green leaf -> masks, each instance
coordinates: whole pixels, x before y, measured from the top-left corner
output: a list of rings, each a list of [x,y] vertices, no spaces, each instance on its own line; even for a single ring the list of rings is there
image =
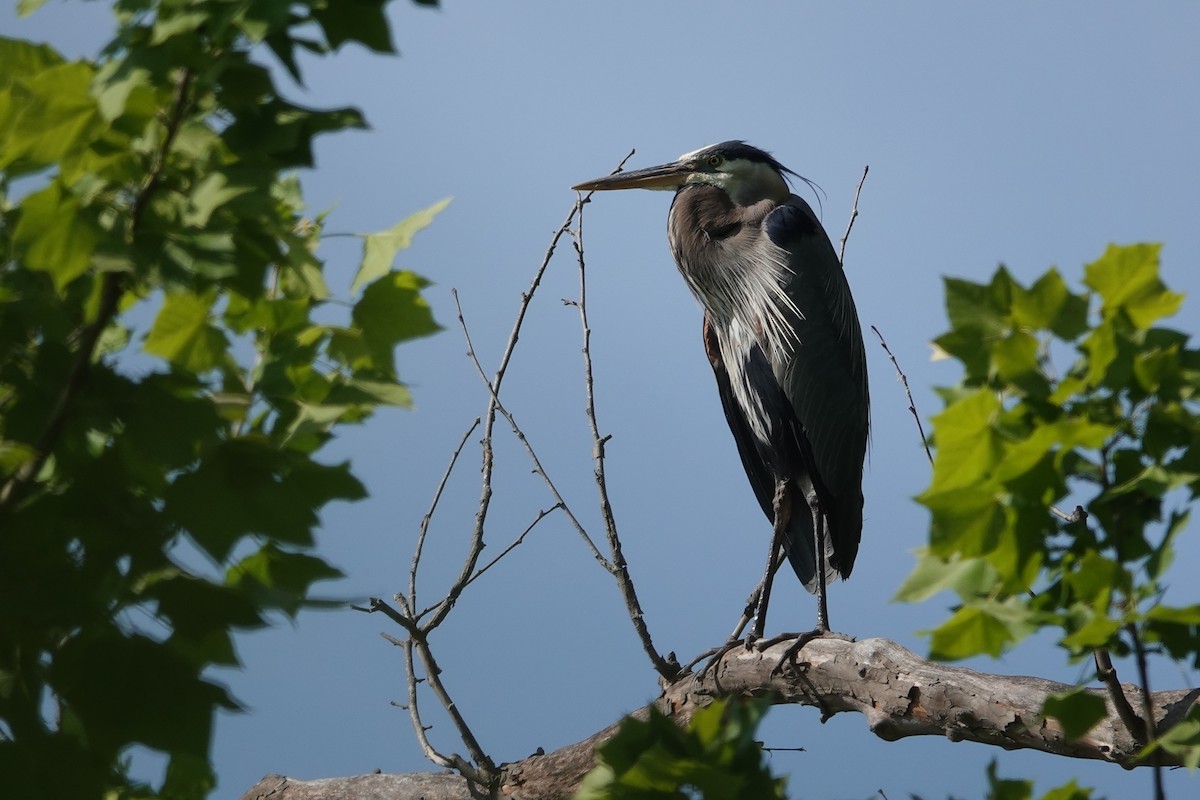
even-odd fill
[[[359,329],[374,358],[375,364],[390,375],[393,371],[393,349],[400,342],[437,332],[440,328],[434,320],[427,302],[419,293],[430,284],[426,279],[407,271],[390,273],[370,284],[352,310],[352,320]]]
[[[177,751],[207,759],[214,713],[219,708],[232,709],[238,707],[224,689],[201,678],[196,667],[173,652],[169,645],[137,635],[127,636],[112,630],[70,638],[60,649],[51,668],[60,695],[71,708],[91,743],[99,748],[114,750],[132,741],[163,751]]]
[[[202,800],[210,796],[217,783],[216,776],[207,759],[180,752],[172,754],[167,764],[164,783],[159,795],[165,798],[177,798],[181,800]]]
[[[1085,616],[1085,623],[1060,640],[1062,645],[1075,653],[1102,648],[1111,647],[1122,626],[1121,621],[1110,618],[1102,611],[1097,612],[1089,609]]]
[[[20,163],[20,172],[59,162],[91,145],[104,125],[95,99],[90,92],[94,69],[86,63],[74,62],[47,67],[22,79],[18,93],[17,88],[0,103],[0,128],[5,146],[0,152],[0,171]]]
[[[189,200],[189,208],[183,218],[184,224],[191,227],[204,228],[216,209],[236,198],[254,191],[252,186],[231,184],[229,176],[223,173],[215,172],[206,176],[191,193]]]
[[[1183,295],[1168,291],[1159,279],[1159,264],[1160,244],[1139,244],[1124,246],[1111,244],[1099,260],[1085,266],[1085,283],[1099,294],[1103,301],[1102,312],[1106,319],[1123,309],[1138,329],[1146,329],[1159,319],[1175,314],[1182,303]]]
[[[184,291],[168,292],[144,344],[144,351],[163,358],[175,365],[194,374],[202,373],[219,365],[224,358],[228,347],[228,340],[222,331],[210,324],[209,320],[216,293],[211,290],[199,295]]]
[[[1002,779],[997,776],[997,762],[993,759],[989,764],[986,770],[988,785],[987,800],[1032,800],[1033,782],[1025,780]]]
[[[1139,753],[1139,758],[1145,758],[1153,753],[1155,749],[1160,747],[1175,756],[1193,773],[1200,767],[1200,707],[1193,705],[1184,719],[1177,723]]]
[[[1073,591],[1075,599],[1086,604],[1096,606],[1098,599],[1105,606],[1113,591],[1128,592],[1131,585],[1131,576],[1118,561],[1104,557],[1094,551],[1088,551],[1063,578]]]
[[[1085,735],[1098,723],[1107,717],[1107,706],[1104,699],[1100,694],[1079,688],[1070,691],[1049,696],[1044,703],[1043,712],[1044,716],[1056,718],[1062,726],[1064,734],[1068,740],[1077,739]]]
[[[285,542],[304,546],[311,545],[313,530],[319,521],[317,511],[331,500],[359,500],[366,495],[362,484],[350,474],[347,465],[327,466],[316,463],[300,453],[278,450],[263,440],[243,438],[223,442],[205,455],[194,470],[175,479],[166,492],[167,514],[191,534],[193,540],[218,562],[223,562],[236,543],[245,535],[260,534]]]
[[[1042,795],[1041,800],[1090,800],[1093,790],[1090,788],[1078,786],[1074,779],[1067,783],[1052,789]]]
[[[1019,325],[1036,330],[1048,329],[1059,319],[1059,315],[1069,295],[1066,285],[1056,269],[1051,268],[1027,290],[1015,282],[1012,287],[1012,313],[1014,321]]]
[[[25,262],[29,269],[47,272],[60,292],[74,280],[88,271],[94,250],[101,238],[101,233],[91,212],[83,208],[78,198],[68,195],[56,180],[44,189],[27,197],[21,205],[21,214],[13,235],[14,244],[24,249]]]
[[[0,90],[8,89],[16,80],[35,75],[51,67],[66,63],[65,59],[53,48],[46,44],[37,44],[23,40],[0,36]]]
[[[381,53],[394,53],[389,22],[384,10],[385,0],[328,0],[313,4],[312,14],[324,32],[331,48],[336,49],[348,41],[357,41],[373,51]]]
[[[998,657],[1008,645],[1016,642],[1032,630],[1028,612],[1014,605],[1004,606],[990,601],[961,606],[950,619],[931,632],[931,657],[938,660],[957,660],[982,654]]]
[[[642,800],[653,797],[672,798],[691,795],[715,798],[785,798],[785,781],[772,776],[763,760],[761,747],[753,738],[767,706],[767,701],[733,702],[719,700],[695,714],[685,729],[681,728],[652,706],[645,721],[630,717],[623,720],[616,734],[598,749],[597,766],[584,779],[575,800]]]
[[[1007,315],[1008,309],[997,301],[996,285],[1002,284],[1007,274],[1002,267],[995,276],[992,287],[956,278],[944,278],[947,315],[954,329],[977,329],[989,335],[997,335],[1002,333],[1008,328]]]
[[[965,396],[950,405],[933,419],[937,452],[930,491],[941,492],[974,484],[988,475],[1003,457],[1003,448],[993,426],[1001,407],[993,391],[986,389],[980,389]]]
[[[363,235],[364,245],[362,262],[350,288],[352,293],[367,284],[378,279],[389,272],[397,253],[411,245],[414,235],[431,224],[435,216],[449,205],[451,198],[447,198],[411,215],[385,231]]]
[[[19,0],[17,7],[19,16],[27,16],[31,14],[43,5],[46,0]]]
[[[301,608],[315,604],[307,598],[311,585],[317,581],[334,580],[343,577],[343,573],[319,558],[301,553],[287,551],[268,543],[256,553],[243,559],[228,570],[226,580],[229,585],[249,594],[261,605],[279,609],[293,617]]]
[[[995,569],[985,560],[977,558],[955,558],[945,559],[931,554],[926,550],[921,550],[917,565],[898,590],[893,600],[903,602],[920,602],[946,589],[951,589],[964,599],[985,594],[1000,582]]]

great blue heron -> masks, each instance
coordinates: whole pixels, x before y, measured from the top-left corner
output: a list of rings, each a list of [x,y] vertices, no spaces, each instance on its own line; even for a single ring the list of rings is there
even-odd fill
[[[668,164],[608,176],[574,186],[575,190],[655,189],[676,191],[668,218],[668,241],[681,274],[704,309],[703,342],[714,371],[723,408],[752,487],[774,530],[766,573],[749,606],[755,606],[753,637],[761,639],[772,580],[782,547],[804,587],[818,595],[817,634],[829,630],[825,582],[849,576],[858,550],[862,526],[863,499],[861,487],[869,424],[868,382],[860,323],[838,255],[808,203],[790,191],[787,175],[798,176],[767,153],[740,141],[728,141],[691,152]]]

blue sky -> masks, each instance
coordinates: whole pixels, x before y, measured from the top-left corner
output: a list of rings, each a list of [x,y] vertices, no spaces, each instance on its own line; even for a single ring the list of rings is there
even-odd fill
[[[292,98],[313,106],[356,105],[366,113],[372,129],[322,140],[304,186],[314,212],[330,208],[329,232],[377,231],[447,195],[455,201],[397,262],[435,281],[427,295],[447,331],[404,347],[399,358],[417,408],[383,415],[340,438],[329,458],[351,458],[373,496],[325,514],[320,551],[349,575],[326,593],[358,601],[403,590],[418,526],[450,451],[487,400],[455,323],[451,288],[457,288],[478,352],[490,370],[503,345],[522,292],[574,198],[569,185],[607,172],[633,147],[631,166],[647,166],[711,142],[744,137],[824,188],[823,221],[835,241],[842,235],[862,166],[871,165],[845,264],[864,327],[878,326],[903,366],[924,417],[940,409],[931,387],[958,379],[952,364],[930,362],[928,341],[944,329],[941,276],[985,280],[1001,261],[1024,282],[1055,264],[1073,285],[1109,242],[1164,241],[1164,279],[1190,296],[1175,324],[1196,332],[1200,282],[1196,188],[1200,183],[1200,5],[1188,3],[590,3],[537,1],[518,4],[448,1],[436,12],[398,2],[391,11],[399,59],[349,49],[330,61],[306,64],[307,88],[292,88]],[[676,272],[665,243],[666,193],[630,192],[598,197],[586,210],[585,239],[598,415],[608,443],[610,488],[631,569],[658,645],[686,657],[719,642],[729,630],[761,568],[769,529],[745,480],[699,342],[700,313]],[[464,596],[433,642],[446,682],[486,750],[503,762],[576,741],[656,696],[658,687],[611,584],[561,517],[552,517]],[[305,614],[295,624],[240,639],[244,670],[220,675],[252,713],[220,718],[215,746],[221,797],[235,797],[268,771],[309,778],[426,768],[404,713],[388,705],[405,694],[400,653],[377,636],[387,621],[346,611]],[[762,733],[769,746],[806,748],[771,756],[774,768],[790,775],[793,796],[833,798],[981,796],[987,760],[998,758],[1002,775],[1036,777],[1042,790],[1073,777],[1113,798],[1149,795],[1150,775],[1104,765],[932,739],[878,741],[859,715],[841,714],[822,726],[813,708],[773,711]],[[890,603],[925,535],[926,515],[911,499],[927,482],[927,465],[892,366],[869,335],[873,425],[862,550],[851,580],[830,590],[833,626],[861,638],[883,635],[924,653],[920,632],[944,618],[948,597],[913,606]],[[571,249],[562,247],[533,306],[508,380],[506,401],[577,513],[597,525],[575,310],[559,302],[579,293]],[[457,569],[478,497],[478,449],[472,442],[433,523],[423,579],[429,601]],[[511,437],[500,434],[490,553],[496,552],[552,501]],[[52,3],[20,22],[5,1],[0,31],[51,42],[70,55],[95,54],[109,25],[106,3]],[[1075,682],[1085,668],[1067,664],[1048,638],[1037,638],[981,669]],[[811,597],[785,579],[774,602],[771,628],[806,629],[814,613]],[[359,255],[354,240],[328,240],[329,282],[346,293]],[[1194,532],[1183,542],[1171,599],[1196,602],[1187,573],[1200,555]],[[1157,689],[1195,684],[1195,675],[1166,664],[1153,674]],[[1171,797],[1195,796],[1197,778],[1178,771],[1167,776]],[[462,751],[448,724],[431,713],[435,745]]]

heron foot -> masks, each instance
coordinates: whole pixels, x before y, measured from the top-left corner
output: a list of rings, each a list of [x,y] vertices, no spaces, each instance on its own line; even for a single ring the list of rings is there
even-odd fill
[[[780,657],[779,661],[772,670],[771,675],[782,674],[785,669],[796,664],[796,657],[807,644],[814,640],[824,638],[833,638],[848,641],[855,641],[854,637],[838,632],[832,631],[827,628],[819,627],[809,631],[797,633],[784,633],[762,641],[757,646],[760,651],[764,651],[774,645],[790,640],[794,640]]]
[[[749,651],[754,645],[754,637],[750,635],[745,638],[731,638],[721,645],[702,652],[682,668],[681,674],[685,674],[702,661],[706,662],[704,666],[700,671],[700,675],[702,676],[712,671],[724,656],[739,646],[743,646]]]

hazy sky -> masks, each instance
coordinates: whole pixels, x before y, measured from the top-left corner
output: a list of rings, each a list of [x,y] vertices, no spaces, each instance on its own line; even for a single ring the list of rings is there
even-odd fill
[[[863,324],[880,328],[906,371],[924,417],[940,409],[930,387],[958,380],[952,363],[930,363],[928,341],[944,329],[941,276],[985,280],[1001,261],[1026,283],[1054,264],[1073,285],[1109,242],[1164,241],[1164,279],[1190,296],[1174,325],[1197,331],[1200,278],[1196,188],[1200,183],[1200,5],[1189,3],[981,3],[451,2],[437,11],[396,3],[391,14],[401,58],[383,58],[352,48],[326,63],[307,63],[307,89],[290,88],[292,98],[310,106],[356,105],[373,128],[322,140],[316,171],[302,176],[313,211],[331,208],[329,232],[373,232],[449,194],[455,201],[398,261],[435,281],[427,295],[447,331],[401,349],[402,372],[414,391],[416,410],[384,414],[342,437],[327,457],[352,459],[373,496],[326,513],[320,551],[349,575],[325,593],[358,601],[404,589],[417,528],[450,452],[487,399],[457,329],[450,289],[457,288],[480,356],[491,370],[534,269],[574,199],[569,185],[607,172],[633,147],[632,167],[658,163],[710,142],[744,137],[823,187],[823,221],[835,241],[842,235],[863,165],[871,165],[845,264]],[[700,313],[675,271],[664,240],[668,194],[633,192],[599,196],[587,209],[585,236],[598,413],[608,444],[610,488],[630,564],[656,642],[684,658],[722,641],[759,574],[770,532],[742,472],[699,340]],[[469,589],[433,642],[446,682],[486,750],[500,762],[574,742],[657,696],[657,685],[611,583],[560,515],[545,521],[512,556]],[[296,625],[239,639],[245,670],[219,674],[252,713],[220,718],[215,747],[221,797],[235,797],[268,771],[307,778],[426,769],[405,713],[388,705],[405,694],[400,651],[378,637],[387,620],[346,611],[304,614]],[[814,708],[774,710],[762,734],[768,745],[806,750],[772,755],[772,767],[791,776],[792,796],[829,798],[982,796],[985,763],[998,758],[1002,775],[1036,777],[1042,791],[1073,776],[1115,799],[1149,795],[1150,773],[934,739],[877,740],[861,715],[843,714],[822,725]],[[868,333],[873,422],[862,549],[852,579],[830,590],[832,625],[861,638],[882,635],[924,653],[920,632],[944,618],[950,597],[911,607],[889,602],[925,537],[926,515],[911,499],[929,478],[916,431],[886,356]],[[564,242],[535,301],[507,383],[506,401],[571,505],[598,534],[575,310],[559,301],[579,295],[573,252]],[[430,603],[457,568],[479,495],[479,449],[472,439],[431,530],[423,587]],[[489,553],[497,552],[553,501],[502,424]],[[70,55],[95,54],[109,24],[107,3],[52,3],[20,23],[5,1],[0,32],[52,42]],[[1039,637],[980,669],[1076,681],[1087,665],[1068,665],[1049,637]],[[814,604],[786,575],[772,608],[771,629],[806,629]],[[353,240],[331,239],[325,249],[331,283],[344,297],[359,254]],[[1195,603],[1194,565],[1200,553],[1193,530],[1183,543],[1171,599]],[[1154,673],[1156,689],[1194,685],[1195,676],[1167,664]],[[1196,797],[1198,779],[1181,771],[1167,776],[1172,798]],[[462,751],[450,726],[431,712],[435,745]]]

